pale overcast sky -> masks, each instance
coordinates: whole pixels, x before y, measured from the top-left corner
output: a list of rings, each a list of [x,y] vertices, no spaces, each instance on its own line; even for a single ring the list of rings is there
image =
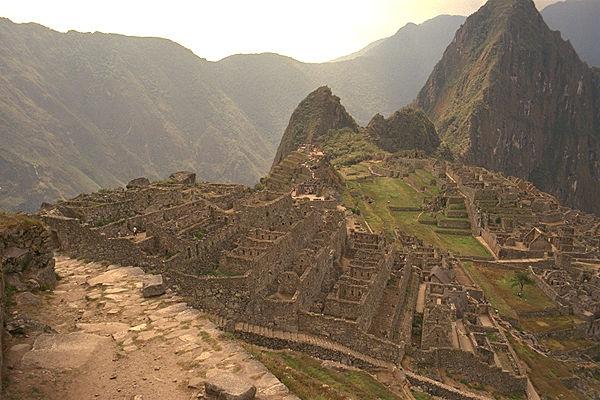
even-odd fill
[[[0,0],[0,16],[9,18],[16,22],[36,22],[60,31],[76,30],[87,32],[98,31],[140,36],[155,36],[169,38],[193,50],[199,56],[215,61],[232,54],[243,53],[275,52],[310,62],[326,61],[356,51],[372,41],[391,35],[408,22],[418,23],[440,14],[454,14],[469,15],[483,4],[485,0],[169,0]],[[558,0],[536,0],[539,9]]]

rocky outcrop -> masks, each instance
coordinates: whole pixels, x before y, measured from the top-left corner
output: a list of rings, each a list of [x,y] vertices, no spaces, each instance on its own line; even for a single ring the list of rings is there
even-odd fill
[[[406,107],[386,119],[380,114],[375,115],[367,127],[367,132],[378,146],[385,151],[394,152],[402,150],[422,150],[427,153],[431,153],[436,150],[439,145],[439,138],[434,125],[428,117],[421,111],[410,107]]]
[[[53,245],[50,235],[42,223],[32,218],[22,215],[10,215],[0,212],[0,397],[3,390],[2,384],[5,367],[3,351],[5,347],[3,340],[5,328],[11,333],[27,323],[18,315],[14,315],[10,318],[6,318],[9,299],[13,290],[22,291],[53,288],[56,283],[56,275],[54,270]],[[19,294],[35,297],[28,292]]]
[[[23,215],[10,216],[5,214],[0,214],[0,262],[6,282],[18,291],[44,289],[49,289],[54,287],[56,283],[56,276],[54,269],[53,249],[54,245],[50,233],[40,221]]]
[[[301,145],[310,144],[320,137],[324,135],[330,130],[335,130],[347,128],[357,132],[358,126],[354,119],[350,116],[340,101],[339,97],[333,95],[329,87],[323,86],[308,95],[308,97],[302,101],[293,113],[280,143],[273,165],[274,167],[289,154],[298,149]]]
[[[434,121],[444,141],[456,156],[464,161],[530,180],[543,190],[554,194],[571,206],[593,212],[600,213],[600,133],[600,77],[578,58],[570,43],[563,40],[558,32],[552,32],[547,26],[531,0],[491,0],[463,24],[420,93],[416,102]]]

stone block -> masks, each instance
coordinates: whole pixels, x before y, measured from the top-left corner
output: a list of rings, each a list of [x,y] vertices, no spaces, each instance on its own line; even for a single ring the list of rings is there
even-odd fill
[[[163,281],[162,275],[148,275],[144,277],[144,281],[142,291],[143,296],[147,298],[151,297],[155,297],[163,295],[165,293],[166,289],[165,285]]]
[[[181,172],[176,172],[170,175],[169,178],[172,181],[179,184],[182,184],[190,186],[194,185],[196,181],[196,174],[191,172],[185,171],[179,171]]]
[[[129,189],[145,187],[150,185],[150,181],[146,178],[145,177],[141,177],[131,180],[126,186],[126,188]]]
[[[256,387],[248,380],[244,378],[222,370],[214,369],[207,372],[206,377],[205,388],[206,394],[209,398],[213,398],[219,400],[250,400],[255,399],[256,391]]]

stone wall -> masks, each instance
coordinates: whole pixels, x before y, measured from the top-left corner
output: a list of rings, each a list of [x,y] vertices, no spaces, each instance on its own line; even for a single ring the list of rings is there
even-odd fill
[[[412,386],[418,387],[427,393],[438,398],[448,400],[489,400],[489,397],[485,397],[470,393],[464,392],[429,378],[415,374],[409,371],[404,371],[405,376]]]
[[[143,267],[156,267],[159,262],[158,257],[150,257],[139,248],[133,246],[129,240],[124,238],[110,238],[86,226],[81,225],[80,220],[71,218],[51,216],[45,216],[44,220],[53,232],[56,232],[59,244],[59,249],[76,258],[80,258],[92,260],[101,260],[116,264],[131,265],[133,260],[135,260],[135,265]]]
[[[358,352],[341,344],[319,337],[302,333],[293,333],[280,331],[244,323],[237,323],[233,325],[233,331],[234,335],[246,341],[254,343],[267,348],[276,349],[288,349],[302,352],[320,359],[330,360],[365,369],[370,369],[370,367],[380,367],[390,369],[394,369],[397,365],[380,360],[369,355]]]
[[[231,277],[209,276],[199,276],[183,273],[172,269],[168,269],[163,272],[170,286],[176,286],[178,293],[191,305],[196,308],[203,309],[213,313],[235,321],[242,316],[250,299],[251,289],[250,281],[247,276]]]
[[[399,365],[404,355],[404,343],[396,344],[376,337],[360,330],[356,323],[324,315],[307,312],[300,312],[298,319],[299,330],[312,335],[324,337],[338,343],[341,343],[350,348],[356,351],[394,364]]]
[[[50,233],[40,221],[24,216],[16,216],[11,225],[0,231],[0,255],[3,259],[3,275],[10,276],[13,286],[18,286],[24,285],[23,290],[52,289],[56,283],[56,276],[54,270],[54,260],[53,255],[54,243]],[[4,218],[0,214],[0,219]],[[16,290],[21,290],[19,286]]]
[[[0,397],[2,397],[2,378],[4,374],[3,354],[4,348],[4,328],[6,311],[7,291],[5,285],[11,285],[11,290],[22,291],[33,291],[41,289],[52,289],[56,283],[53,254],[54,244],[50,233],[40,221],[24,215],[8,215],[0,212]]]
[[[488,365],[472,353],[450,348],[439,348],[427,351],[416,350],[413,354],[415,365],[421,368],[442,368],[451,373],[466,379],[471,382],[487,385],[493,388],[497,393],[505,395],[525,394],[527,389],[527,376],[516,376],[494,365]]]

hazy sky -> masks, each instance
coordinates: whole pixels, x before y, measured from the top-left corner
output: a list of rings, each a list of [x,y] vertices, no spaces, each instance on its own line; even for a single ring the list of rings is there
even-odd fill
[[[98,31],[141,36],[156,36],[169,38],[193,50],[198,55],[213,61],[236,53],[278,52],[305,61],[325,61],[356,51],[372,41],[391,35],[408,22],[418,23],[440,14],[470,14],[483,4],[485,0],[167,0],[0,0],[0,16],[9,18],[16,22],[37,22],[60,31],[76,30],[85,32]],[[536,0],[539,9],[558,0]]]

